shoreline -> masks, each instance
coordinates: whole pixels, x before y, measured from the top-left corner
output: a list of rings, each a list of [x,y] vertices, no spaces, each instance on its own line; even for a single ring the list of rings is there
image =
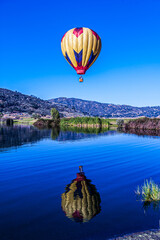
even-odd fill
[[[108,239],[110,240],[159,240],[160,238],[160,229],[150,229],[152,230],[148,230],[141,232],[136,232],[134,233],[128,234],[121,236]]]

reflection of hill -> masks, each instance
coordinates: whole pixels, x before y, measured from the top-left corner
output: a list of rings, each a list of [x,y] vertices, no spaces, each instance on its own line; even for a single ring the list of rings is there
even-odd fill
[[[66,129],[63,129],[63,131],[60,131],[60,133],[58,137],[55,139],[58,141],[74,141],[87,138],[93,138],[101,136],[106,136],[113,135],[117,133],[116,131],[110,131],[105,129],[105,130],[93,128],[89,129],[91,128],[70,128]]]
[[[147,129],[149,130],[145,129],[146,130],[142,129],[136,129],[132,128],[134,129],[122,129],[122,132],[131,134],[135,134],[139,136],[160,136],[160,130],[155,130]]]
[[[62,199],[61,206],[67,217],[76,222],[87,222],[91,219],[101,211],[101,209],[100,205],[101,201],[99,193],[98,193],[94,184],[91,184],[91,180],[87,179],[82,171],[81,173],[77,173],[77,178],[73,180],[70,184],[66,186],[66,191],[61,195]]]
[[[0,126],[0,151],[3,149],[7,148],[20,146],[29,143],[33,143],[39,141],[44,138],[49,138],[56,141],[74,141],[87,138],[91,138],[95,137],[102,136],[112,135],[116,133],[115,131],[109,131],[103,132],[102,130],[98,129],[72,129],[63,129],[63,131],[58,128],[46,129],[38,129],[32,126],[22,126],[16,125],[12,127],[2,126]]]
[[[0,126],[0,149],[14,147],[23,145],[29,143],[33,143],[39,141],[44,138],[50,136],[50,130],[41,130],[41,131],[37,129],[32,126],[16,126],[10,127],[4,126]]]

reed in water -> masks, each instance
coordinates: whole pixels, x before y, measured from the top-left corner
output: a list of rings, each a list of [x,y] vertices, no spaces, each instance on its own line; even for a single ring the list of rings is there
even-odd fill
[[[146,202],[159,201],[160,201],[160,186],[157,184],[152,180],[145,180],[144,185],[140,187],[138,186],[136,191],[136,195],[140,196],[142,201]]]

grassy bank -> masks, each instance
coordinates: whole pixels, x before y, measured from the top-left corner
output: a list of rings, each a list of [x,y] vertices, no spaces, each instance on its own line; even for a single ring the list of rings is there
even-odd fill
[[[60,121],[60,126],[63,127],[71,126],[74,127],[88,127],[93,128],[93,127],[97,128],[101,127],[102,128],[106,128],[113,127],[117,128],[117,121],[116,117],[115,119],[110,118],[106,119],[95,117],[77,117],[73,118],[61,118]],[[20,118],[22,119],[14,120],[14,124],[32,125],[36,122],[37,122],[38,119],[30,118]],[[47,121],[54,121],[51,119],[45,119],[45,118],[42,120]],[[124,119],[124,123],[127,123],[129,119]]]
[[[17,125],[15,124],[19,125],[17,124],[24,125],[33,125],[37,120],[38,119],[30,118],[20,118],[22,119],[18,119],[14,120],[14,124]]]
[[[116,119],[104,119],[96,117],[78,117],[74,118],[62,118],[60,122],[60,126],[69,126],[86,127],[95,127],[100,128],[98,127],[103,127],[107,128],[111,126],[116,127],[117,127],[116,123]]]

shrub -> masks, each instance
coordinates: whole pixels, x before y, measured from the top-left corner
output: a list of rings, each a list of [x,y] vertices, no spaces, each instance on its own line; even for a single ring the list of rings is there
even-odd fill
[[[160,201],[160,186],[153,181],[151,179],[150,181],[146,180],[144,183],[144,185],[140,187],[138,186],[136,191],[135,192],[136,194],[140,196],[142,201],[147,202],[156,201]]]
[[[102,124],[104,125],[108,125],[109,123],[108,119],[101,119]]]
[[[117,119],[116,123],[119,128],[121,128],[123,126],[124,122],[124,120],[122,119]]]

